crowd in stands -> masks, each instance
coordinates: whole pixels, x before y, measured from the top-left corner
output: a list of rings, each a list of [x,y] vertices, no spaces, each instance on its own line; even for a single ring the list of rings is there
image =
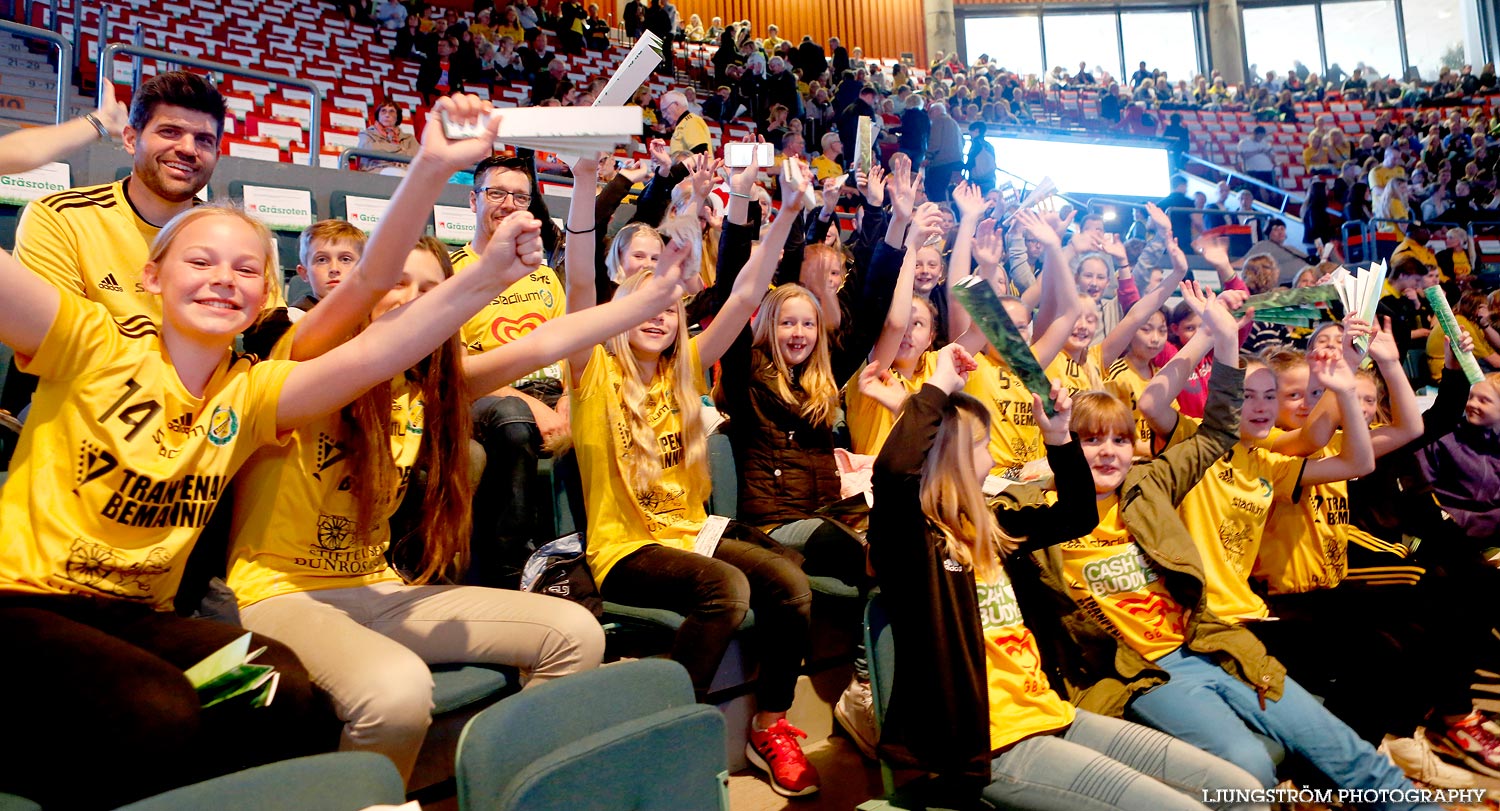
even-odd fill
[[[877,730],[867,678],[855,675],[834,714],[866,754],[937,775],[942,807],[1265,808],[1210,789],[1270,789],[1283,779],[1263,738],[1273,739],[1324,784],[1385,792],[1371,808],[1424,808],[1410,782],[1455,789],[1500,773],[1500,737],[1469,695],[1475,669],[1496,666],[1491,616],[1500,497],[1500,296],[1459,229],[1437,232],[1412,220],[1459,223],[1492,202],[1491,120],[1461,108],[1380,124],[1353,144],[1320,119],[1304,163],[1338,170],[1317,188],[1353,219],[1364,205],[1398,237],[1375,324],[1327,300],[1310,327],[1257,320],[1252,295],[1326,283],[1339,265],[1288,248],[1285,222],[1262,220],[1264,239],[1234,258],[1213,228],[1253,216],[1252,191],[1194,200],[1180,175],[1162,206],[1142,204],[1127,234],[1055,198],[1025,209],[998,188],[986,126],[1024,120],[1038,79],[940,54],[923,74],[865,59],[858,47],[752,36],[750,24],[680,19],[669,2],[632,3],[625,24],[719,45],[710,65],[716,92],[701,102],[680,85],[654,98],[638,162],[591,153],[570,164],[574,187],[561,229],[551,221],[532,155],[494,154],[490,101],[456,91],[478,75],[526,77],[537,106],[592,103],[552,57],[596,42],[596,6],[545,18],[526,0],[459,16],[352,0],[346,13],[373,21],[418,60],[432,112],[418,139],[402,132],[402,108],[382,102],[360,142],[412,158],[374,234],[329,219],[302,233],[297,271],[313,292],[287,303],[272,234],[242,209],[195,201],[217,166],[226,103],[203,77],[170,70],[76,122],[0,137],[2,168],[18,172],[100,138],[121,139],[133,158],[127,178],[46,196],[25,208],[12,252],[0,255],[0,335],[34,388],[0,502],[0,639],[17,663],[0,675],[29,744],[0,764],[0,792],[101,808],[259,762],[336,748],[381,752],[409,777],[431,719],[431,663],[472,662],[519,668],[528,687],[600,665],[605,632],[583,603],[519,589],[523,567],[550,534],[538,516],[538,459],[573,457],[583,490],[586,574],[606,601],[682,614],[669,651],[703,700],[737,629],[753,610],[758,671],[746,755],[782,795],[808,796],[821,785],[787,716],[812,645],[812,576],[883,594],[896,637],[895,688]],[[282,675],[274,704],[202,707],[181,670],[247,630]],[[475,237],[452,253],[421,230],[445,182],[471,168]],[[726,166],[707,120],[735,122],[743,111],[778,155],[773,165]],[[732,447],[738,514],[710,516],[712,433]],[[1165,104],[1143,62],[1118,105],[1153,110]],[[1334,242],[1333,223],[1309,194],[1308,238]],[[450,140],[436,114],[490,127],[482,138]],[[1111,76],[1081,68],[1045,81],[1110,88]],[[1461,334],[1444,335],[1428,295],[1451,302]],[[823,509],[849,498],[869,506],[863,523]],[[878,139],[873,164],[856,163],[865,119]],[[1211,266],[1217,286],[1189,281],[1189,254]],[[1355,70],[1340,93],[1388,90]],[[73,795],[80,762],[96,781],[86,801]],[[236,609],[199,618],[210,592]],[[1471,382],[1460,362],[1468,351],[1486,373]]]

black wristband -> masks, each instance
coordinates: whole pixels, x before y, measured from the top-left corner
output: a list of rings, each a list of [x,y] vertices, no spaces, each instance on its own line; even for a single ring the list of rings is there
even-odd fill
[[[565,224],[564,230],[569,234],[581,235],[585,234],[594,233],[597,231],[597,225],[587,229],[577,230],[572,229]]]

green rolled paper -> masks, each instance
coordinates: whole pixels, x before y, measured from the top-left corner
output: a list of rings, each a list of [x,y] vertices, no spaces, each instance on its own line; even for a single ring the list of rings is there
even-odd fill
[[[1453,312],[1440,287],[1434,286],[1425,289],[1424,294],[1444,331],[1446,337],[1468,381],[1472,385],[1479,383],[1484,375],[1472,353],[1461,348],[1457,338],[1461,329]]]
[[[1054,403],[1051,397],[1051,383],[1038,363],[1032,351],[989,284],[976,275],[953,285],[952,294],[969,314],[976,326],[1028,389],[1040,397],[1047,415],[1052,416],[1055,412]]]
[[[1262,320],[1258,312],[1263,309],[1295,307],[1339,300],[1338,289],[1333,285],[1321,285],[1313,287],[1290,289],[1278,289],[1249,297],[1243,306],[1233,312],[1236,317],[1242,316],[1250,307],[1257,310],[1257,320]]]

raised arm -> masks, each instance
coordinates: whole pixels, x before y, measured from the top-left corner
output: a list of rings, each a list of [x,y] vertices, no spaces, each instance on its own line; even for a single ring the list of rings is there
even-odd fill
[[[441,194],[449,177],[459,169],[471,166],[493,153],[494,134],[500,119],[490,119],[491,104],[475,96],[462,94],[437,100],[423,131],[422,145],[390,202],[390,216],[384,217],[367,244],[356,271],[299,321],[291,347],[291,360],[306,360],[318,356],[348,339],[385,294],[400,281],[407,256],[423,234],[428,213]],[[444,109],[457,123],[488,123],[485,136],[450,142],[438,120]]]
[[[885,187],[885,192],[891,202],[891,215],[885,234],[885,243],[892,248],[900,248],[907,240],[907,231],[912,222],[917,191],[920,187],[920,175],[914,179],[911,172],[910,158],[899,152],[890,159],[890,170]]]
[[[918,248],[941,229],[941,217],[936,204],[928,203],[918,209],[911,227],[908,231],[904,257],[881,332],[870,352],[869,362],[880,368],[889,368],[894,361],[909,323],[913,298],[915,267],[915,259]]]
[[[1150,289],[1128,310],[1115,327],[1106,334],[1101,343],[1101,366],[1106,369],[1128,349],[1132,338],[1139,328],[1147,322],[1152,314],[1159,310],[1170,295],[1185,278],[1189,269],[1186,257],[1176,243],[1169,244],[1168,252],[1172,262],[1172,272]]]
[[[1014,216],[1018,223],[1032,239],[1045,242],[1046,262],[1041,285],[1032,289],[1038,290],[1035,302],[1022,298],[1037,309],[1033,319],[1033,335],[1045,334],[1054,322],[1063,318],[1070,332],[1077,317],[1078,291],[1076,282],[1071,271],[1071,265],[1061,242],[1061,235],[1066,227],[1066,221],[1059,220],[1054,214],[1044,216],[1030,210],[1018,212]],[[1071,310],[1074,314],[1070,320],[1062,317]]]
[[[1171,404],[1186,385],[1187,379],[1211,349],[1219,359],[1229,358],[1232,364],[1238,357],[1237,326],[1222,303],[1217,302],[1195,282],[1185,281],[1180,286],[1184,301],[1203,321],[1204,327],[1149,381],[1138,402],[1138,408],[1156,434],[1165,437],[1171,435],[1177,425],[1178,414]],[[1228,324],[1235,329],[1226,330],[1219,312],[1228,318]],[[1204,316],[1206,312],[1216,315],[1213,321]]]
[[[573,361],[599,343],[615,335],[622,333],[664,311],[683,296],[685,265],[692,252],[688,245],[675,241],[664,249],[656,267],[644,284],[633,293],[596,306],[585,312],[573,313],[548,321],[521,338],[480,354],[466,356],[464,360],[464,371],[471,392],[481,393],[492,391],[535,370],[564,358]]]
[[[128,123],[128,107],[116,99],[112,83],[104,78],[103,101],[91,114],[94,121],[82,116],[54,126],[23,128],[0,138],[0,174],[12,174],[24,172],[55,161],[101,138],[119,139]]]
[[[699,337],[697,347],[702,364],[706,367],[718,361],[744,327],[765,294],[782,249],[793,227],[801,221],[799,215],[805,203],[804,192],[809,182],[806,167],[800,160],[793,158],[783,162],[780,180],[782,203],[779,213],[759,245],[753,250],[749,261],[736,279],[730,294],[711,324]]]
[[[1332,349],[1322,349],[1308,354],[1310,382],[1325,389],[1325,398],[1331,395],[1336,398],[1344,418],[1344,442],[1340,453],[1336,457],[1318,459],[1307,462],[1301,480],[1304,485],[1314,485],[1360,477],[1373,472],[1376,463],[1368,425],[1361,417],[1354,372],[1340,351]]]
[[[1391,424],[1371,429],[1371,445],[1377,459],[1402,447],[1423,434],[1424,422],[1418,401],[1401,363],[1399,348],[1390,331],[1389,318],[1386,318],[1383,328],[1372,338],[1368,348],[1368,353],[1386,384],[1391,414]]]
[[[1343,411],[1341,401],[1338,397],[1324,396],[1315,404],[1301,427],[1281,434],[1271,442],[1270,448],[1279,453],[1295,456],[1309,456],[1325,447],[1332,438],[1339,425],[1351,419],[1348,412]],[[1344,321],[1342,351],[1347,364],[1351,369],[1359,367],[1364,354],[1355,347],[1354,341],[1357,337],[1373,335],[1369,323],[1350,315]],[[1361,412],[1355,411],[1352,419],[1359,420]]]
[[[285,381],[278,401],[277,430],[291,430],[344,406],[375,384],[399,374],[427,356],[504,288],[542,264],[541,223],[527,212],[516,212],[501,223],[477,265],[448,279],[408,305],[393,310],[348,341],[311,360],[295,365]]]

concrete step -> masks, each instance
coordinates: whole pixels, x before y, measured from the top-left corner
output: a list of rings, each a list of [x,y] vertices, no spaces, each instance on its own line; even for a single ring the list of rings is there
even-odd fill
[[[0,93],[0,120],[9,123],[21,123],[46,125],[55,123],[55,116],[50,105],[45,107],[33,106],[20,107],[12,106],[12,102],[15,97],[7,97]]]
[[[56,99],[57,81],[57,76],[39,77],[27,74],[16,73],[5,69],[0,69],[0,93],[44,100]]]

